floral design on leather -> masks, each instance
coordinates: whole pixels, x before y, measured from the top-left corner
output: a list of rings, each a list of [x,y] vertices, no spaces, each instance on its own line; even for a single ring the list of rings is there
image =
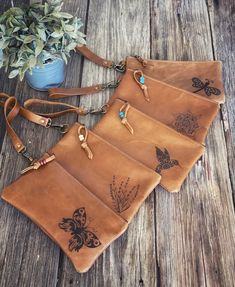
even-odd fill
[[[209,86],[211,85],[209,84],[214,82],[211,80],[205,79],[205,82],[202,81],[198,78],[194,77],[193,79],[192,77],[192,87],[197,88],[199,88],[192,93],[196,93],[202,90],[206,93],[207,96],[215,95],[218,96],[222,93],[221,92],[219,89]]]
[[[113,176],[113,179],[111,184],[110,185],[110,193],[112,200],[113,206],[115,210],[117,213],[121,213],[129,208],[136,197],[138,193],[140,185],[136,185],[134,186],[129,188],[130,177],[129,179],[129,176],[125,181],[123,180],[122,179],[120,183],[117,183],[116,176]]]
[[[156,168],[155,171],[160,174],[162,170],[170,169],[171,168],[175,166],[178,166],[179,164],[178,160],[172,159],[171,160],[170,155],[167,149],[165,148],[163,152],[160,148],[156,147],[156,156],[159,162],[159,163]]]
[[[96,235],[88,229],[88,227],[86,224],[86,211],[84,207],[81,207],[74,211],[73,216],[73,218],[63,218],[61,223],[60,221],[59,226],[59,227],[65,231],[66,232],[70,232],[72,237],[69,241],[69,250],[78,252],[84,245],[89,248],[95,248],[101,245],[101,243]]]
[[[195,133],[200,126],[199,127],[198,121],[198,117],[189,112],[185,113],[182,113],[178,114],[173,125],[174,129],[180,133],[184,134],[190,137],[194,136]]]

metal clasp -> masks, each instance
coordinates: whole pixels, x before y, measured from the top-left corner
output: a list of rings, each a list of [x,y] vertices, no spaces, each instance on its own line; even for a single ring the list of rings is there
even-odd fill
[[[103,114],[107,113],[109,106],[110,105],[106,104],[98,108],[95,109],[91,109],[86,113],[91,114]]]
[[[122,61],[117,64],[114,63],[113,66],[114,70],[118,71],[116,72],[124,73],[126,70],[126,65],[124,61]]]
[[[118,87],[120,81],[118,80],[116,81],[114,80],[107,83],[103,84],[102,85],[102,89],[104,90],[108,88],[114,88]]]
[[[69,126],[68,124],[51,124],[50,127],[55,129],[59,131],[59,132],[63,134],[67,133]]]
[[[34,161],[33,157],[29,154],[26,148],[24,148],[20,153],[21,155],[31,163]]]
[[[68,130],[69,125],[67,124],[53,124],[52,119],[49,119],[47,124],[46,127],[47,128],[53,128],[57,130],[61,133],[63,134],[67,132]]]

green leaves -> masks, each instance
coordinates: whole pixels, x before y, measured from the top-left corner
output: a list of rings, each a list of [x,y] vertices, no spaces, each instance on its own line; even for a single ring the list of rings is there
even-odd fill
[[[19,73],[19,69],[14,69],[16,70],[13,70],[10,72],[9,77],[10,79],[16,77]]]
[[[32,4],[27,8],[23,9],[16,7],[10,9],[0,16],[0,47],[3,51],[4,56],[0,61],[0,68],[5,66],[5,72],[10,71],[9,75],[10,79],[19,75],[21,80],[27,70],[31,71],[37,65],[41,66],[48,61],[58,58],[62,58],[67,64],[67,59],[71,50],[74,50],[77,45],[81,46],[86,43],[84,39],[85,35],[79,30],[83,26],[81,19],[74,17],[70,14],[62,11],[61,10],[63,4],[62,0],[49,0],[43,4],[36,3]]]

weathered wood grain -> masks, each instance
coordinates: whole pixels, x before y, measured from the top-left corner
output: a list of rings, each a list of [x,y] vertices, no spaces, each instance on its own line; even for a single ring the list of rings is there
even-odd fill
[[[234,258],[230,255],[234,253],[234,212],[232,200],[232,192],[228,166],[226,144],[220,115],[218,115],[209,133],[206,144],[207,150],[201,161],[199,161],[188,177],[180,193],[173,195],[163,192],[156,194],[156,232],[157,252],[160,274],[160,279],[163,286],[233,286],[235,281],[234,274]],[[151,17],[152,57],[162,59],[191,60],[200,60],[213,59],[213,46],[206,2],[202,1],[152,1]],[[227,17],[227,22],[232,20]]]
[[[129,227],[128,231],[120,238],[114,242],[98,260],[94,267],[86,274],[80,275],[74,273],[70,263],[66,259],[64,263],[63,277],[58,286],[154,286],[157,275],[157,271],[154,236],[155,238],[154,223],[154,204],[153,193],[141,209]],[[88,12],[87,35],[88,46],[102,56],[113,60],[117,62],[126,56],[132,54],[141,54],[145,57],[150,57],[150,38],[149,15],[149,6],[147,1],[92,1],[90,3]],[[85,86],[97,83],[107,82],[113,79],[117,76],[114,72],[95,65],[85,60],[82,77],[82,85]],[[93,105],[97,107],[105,103],[113,91],[106,91],[106,92],[95,95],[81,97],[81,104],[85,106],[89,106]],[[92,116],[87,118],[78,118],[88,126],[92,126],[98,121],[99,117]]]
[[[223,60],[223,77],[226,95],[226,101],[222,109],[222,117],[223,125],[225,136],[227,152],[227,156],[226,160],[228,161],[230,177],[233,189],[233,197],[235,203],[235,160],[234,162],[235,154],[235,107],[235,85],[234,81],[235,67],[234,30],[235,32],[235,11],[234,13],[235,6],[234,1],[214,1],[208,0],[208,7],[212,33],[213,39],[213,51],[215,59]]]
[[[0,236],[0,286],[51,286],[56,286],[59,268],[60,250],[47,236],[25,217],[19,212],[2,201],[0,201],[0,225],[1,229]],[[14,125],[16,132],[21,135],[29,150],[36,159],[52,146],[61,137],[57,131],[36,126],[20,118],[17,118]],[[26,164],[24,160],[18,157],[11,145],[9,139],[5,137],[3,144],[0,160],[1,164],[0,172],[0,190],[19,176],[19,172]],[[47,98],[47,94],[43,93],[37,92],[29,88],[25,82],[13,81],[7,80],[6,83],[15,83],[15,90],[10,94],[15,94],[21,103],[28,98]],[[65,86],[78,86],[80,82],[81,57],[75,54],[71,58],[67,70],[69,75],[66,79]],[[65,9],[71,12],[75,13],[79,3],[78,15],[85,20],[86,16],[86,4],[83,0],[81,3],[67,0]],[[78,117],[74,115],[57,120],[57,122],[64,122],[73,123]],[[78,104],[79,100],[75,98],[66,101],[72,104]],[[5,93],[11,91],[5,86]]]
[[[179,194],[170,194],[159,188],[149,197],[130,225],[128,231],[108,248],[88,273],[80,274],[76,272],[67,258],[37,227],[13,208],[0,200],[0,286],[35,286],[39,287],[43,286],[97,286],[150,286],[233,286],[235,281],[234,268],[235,238],[234,229],[235,219],[232,192],[235,184],[234,175],[234,151],[235,133],[233,129],[235,124],[233,75],[234,71],[234,45],[232,36],[234,5],[232,0],[222,0],[218,1],[206,0],[191,1],[187,0],[174,0],[129,1],[119,0],[95,1],[67,0],[63,9],[73,13],[77,12],[86,24],[88,45],[101,56],[118,61],[128,55],[136,53],[148,58],[187,60],[197,60],[218,59],[223,61],[225,89],[227,101],[211,128],[206,142],[207,152],[191,172]],[[71,87],[90,85],[115,79],[116,75],[113,71],[103,69],[85,60],[84,67],[80,55],[73,55],[67,68],[67,75],[64,86]],[[60,137],[56,131],[43,129],[17,118],[15,125],[16,131],[22,135],[30,150],[37,157],[54,144]],[[26,164],[15,153],[8,138],[4,136],[4,131],[0,116],[0,147],[3,142],[0,160],[0,189],[18,177],[18,171]],[[33,91],[23,82],[8,80],[2,72],[0,78],[0,89],[11,94],[16,94],[21,101],[31,97],[47,98],[47,94]],[[81,97],[81,105],[89,107],[93,106],[97,107],[106,102],[113,91],[107,91],[98,95]],[[78,119],[91,127],[100,119],[98,115]],[[71,123],[76,120],[77,116],[68,116],[57,121]],[[6,0],[1,2],[0,11],[4,10],[11,4]],[[79,105],[79,99],[73,98],[64,101]],[[21,5],[24,1],[14,0],[15,4]]]

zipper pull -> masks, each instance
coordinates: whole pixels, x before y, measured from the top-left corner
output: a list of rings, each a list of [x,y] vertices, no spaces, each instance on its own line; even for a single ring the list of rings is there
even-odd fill
[[[135,80],[142,90],[143,91],[144,97],[146,101],[150,102],[150,98],[148,93],[148,89],[146,85],[145,84],[145,78],[143,72],[141,70],[137,70],[135,71],[134,71],[133,75]]]
[[[141,63],[143,67],[146,67],[148,63],[147,60],[143,59],[141,56],[137,55],[133,56]]]
[[[87,128],[83,125],[80,125],[79,129],[78,127],[78,134],[81,145],[81,148],[86,152],[88,159],[92,160],[93,158],[93,154],[87,142],[88,132]],[[84,129],[84,135],[82,132]]]
[[[126,127],[131,134],[134,134],[134,130],[128,121],[127,116],[128,111],[130,107],[129,103],[125,103],[120,109],[119,114],[120,120],[121,118],[121,123]]]
[[[30,166],[26,168],[20,172],[22,175],[26,173],[31,170],[37,170],[41,167],[47,164],[55,159],[55,155],[53,155],[49,157],[48,158],[39,160],[35,162]]]

